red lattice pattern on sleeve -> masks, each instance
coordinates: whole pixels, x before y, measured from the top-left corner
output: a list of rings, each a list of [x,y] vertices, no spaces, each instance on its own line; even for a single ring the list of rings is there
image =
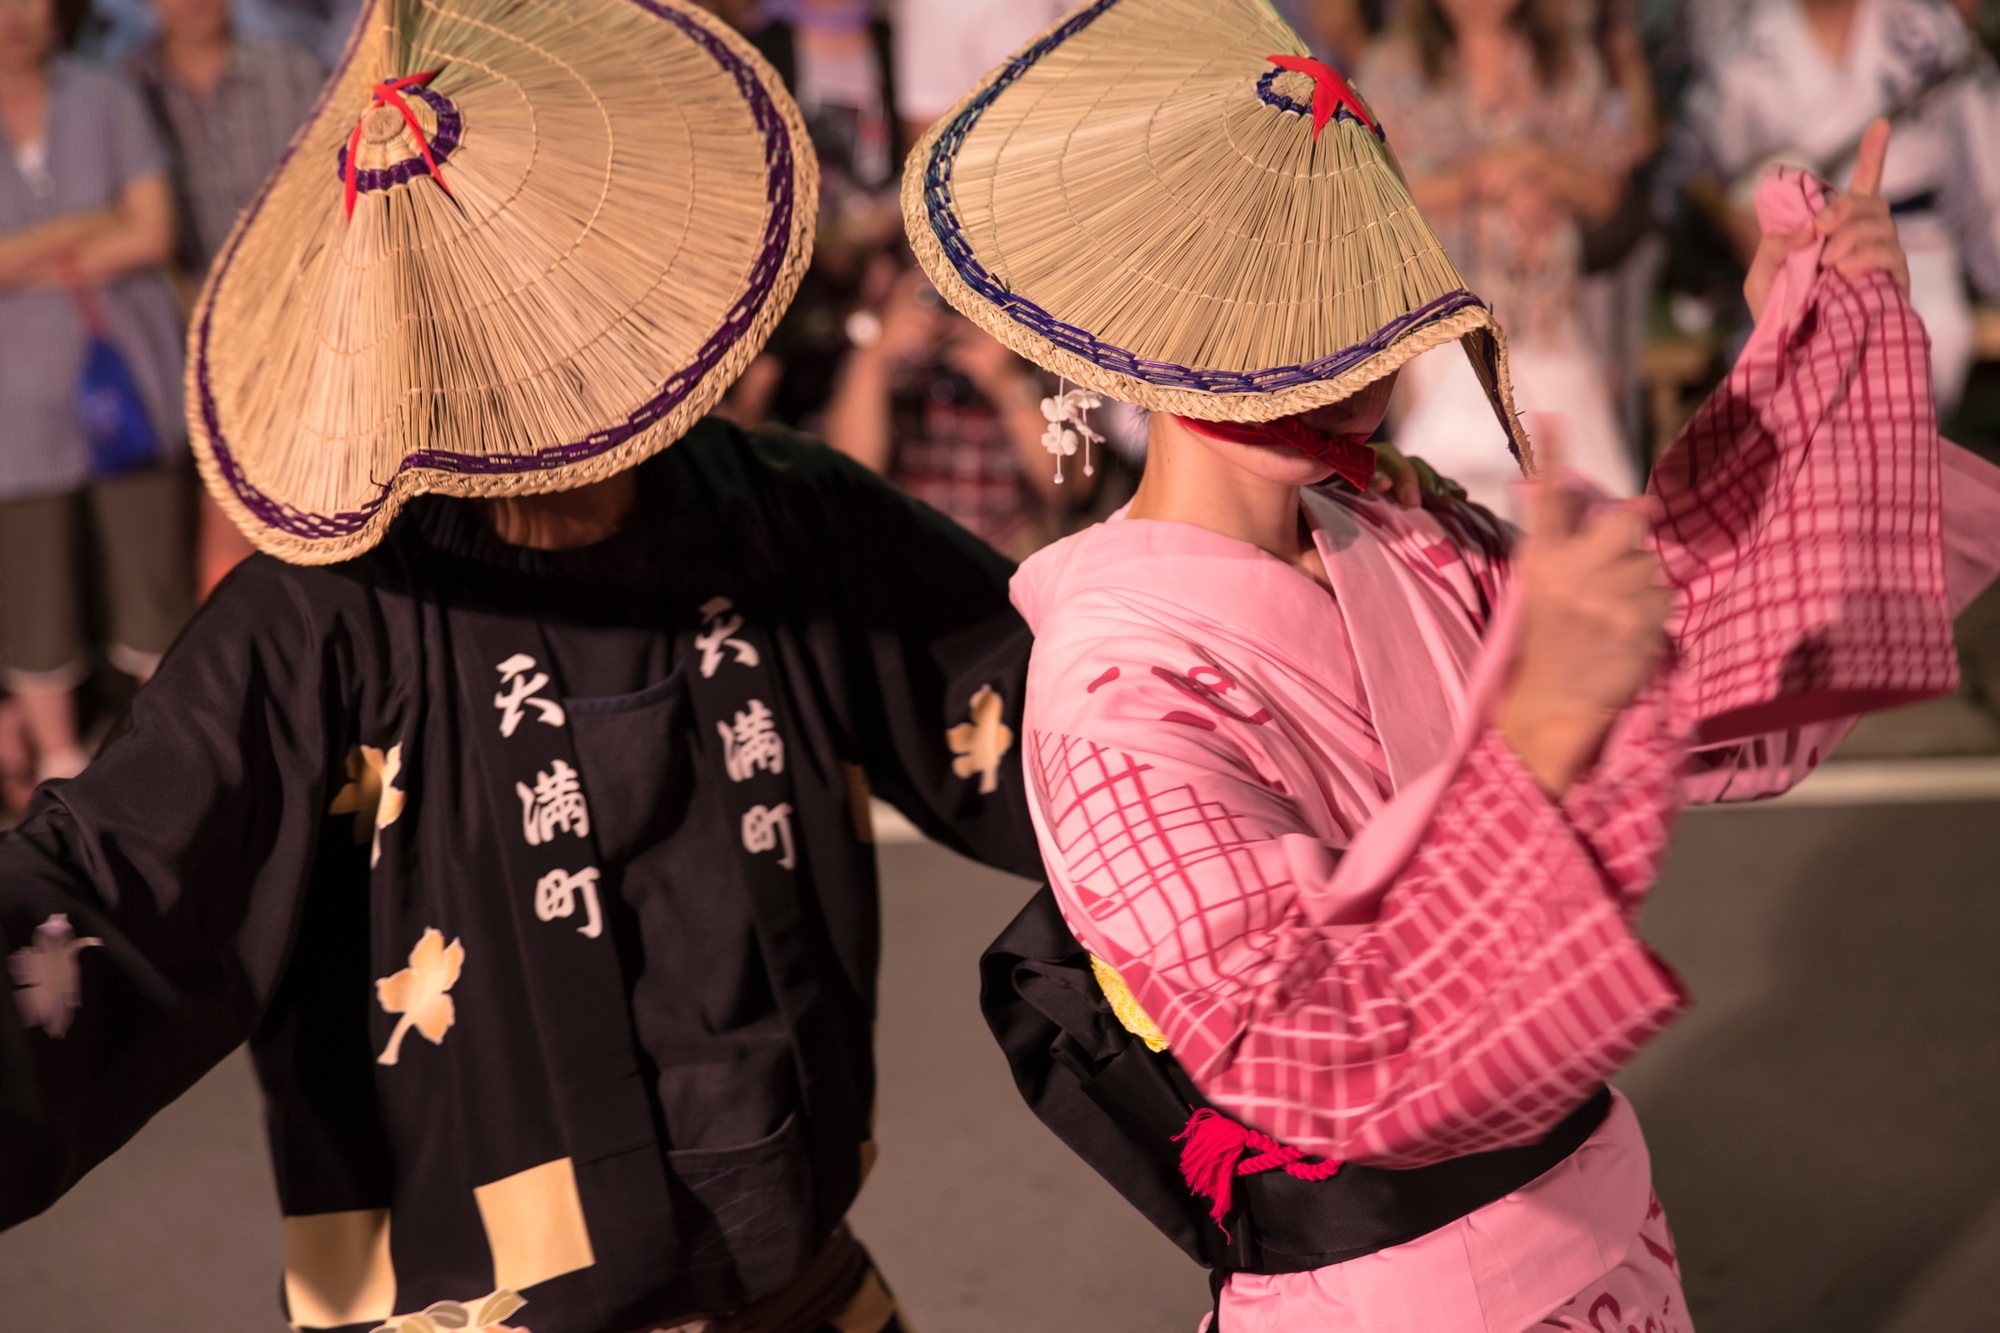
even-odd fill
[[[1630,932],[1622,907],[1596,862],[1496,734],[1482,740],[1451,785],[1424,840],[1368,927],[1321,929],[1306,920],[1275,828],[1230,809],[1227,779],[1208,773],[1181,780],[1161,767],[1073,736],[1036,735],[1031,770],[1055,846],[1058,894],[1080,937],[1119,967],[1203,1091],[1230,1114],[1311,1152],[1405,1167],[1534,1140],[1544,1133],[1676,1014],[1683,1000],[1670,975]]]
[[[1685,797],[1686,698],[1664,678],[1647,689],[1622,715],[1598,760],[1566,793],[1561,804],[1572,832],[1591,853],[1609,889],[1628,916],[1635,915],[1656,880]]]

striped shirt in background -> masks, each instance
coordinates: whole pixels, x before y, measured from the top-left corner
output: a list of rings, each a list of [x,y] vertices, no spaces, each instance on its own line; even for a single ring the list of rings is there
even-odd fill
[[[222,245],[238,214],[253,198],[316,100],[326,75],[315,57],[301,49],[279,41],[241,37],[235,39],[230,63],[212,93],[203,97],[170,76],[157,41],[144,47],[128,61],[128,70],[144,97],[170,154],[180,226],[177,265],[189,276],[200,279]]]

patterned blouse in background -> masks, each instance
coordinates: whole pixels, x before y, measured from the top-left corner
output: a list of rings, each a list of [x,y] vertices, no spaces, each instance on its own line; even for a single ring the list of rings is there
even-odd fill
[[[88,447],[77,419],[75,393],[86,347],[85,328],[72,295],[58,288],[29,287],[0,291],[0,500],[61,494],[84,486],[92,474]],[[30,184],[12,153],[0,152],[0,235],[64,215],[110,207],[131,182],[166,170],[165,157],[138,96],[118,74],[63,57],[50,65],[44,190]],[[167,454],[184,448],[185,428],[181,411],[181,314],[164,270],[146,267],[97,286],[111,341],[122,351]]]
[[[1594,52],[1578,43],[1571,74],[1556,88],[1543,88],[1523,55],[1513,83],[1534,89],[1532,96],[1493,110],[1476,105],[1462,83],[1448,77],[1436,86],[1427,79],[1415,45],[1399,36],[1375,45],[1355,82],[1381,119],[1406,174],[1414,178],[1452,175],[1469,159],[1512,142],[1533,140],[1565,158],[1623,174],[1634,164],[1636,136],[1607,93],[1606,76]],[[1546,212],[1529,204],[1481,198],[1452,211],[1432,210],[1425,215],[1468,284],[1494,307],[1510,338],[1537,344],[1566,344],[1576,337],[1576,291],[1581,255],[1580,229],[1574,215],[1561,211]]]
[[[1021,560],[1057,536],[1039,497],[1024,477],[1014,447],[997,412],[963,375],[941,368],[917,367],[898,377],[892,401],[894,450],[888,476],[901,490],[944,514],[1011,559]]]
[[[282,42],[240,37],[234,41],[230,61],[213,92],[203,97],[169,76],[157,41],[134,54],[127,68],[145,98],[171,159],[177,211],[181,219],[176,260],[183,273],[199,280],[222,245],[239,212],[251,201],[316,100],[325,76],[315,56]]]

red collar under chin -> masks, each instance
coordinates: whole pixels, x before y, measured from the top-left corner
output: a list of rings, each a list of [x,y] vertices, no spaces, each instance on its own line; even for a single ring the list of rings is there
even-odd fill
[[[1377,466],[1375,451],[1367,445],[1367,434],[1335,434],[1314,429],[1295,416],[1259,423],[1217,422],[1178,416],[1183,425],[1200,434],[1234,443],[1288,446],[1333,469],[1334,473],[1364,492],[1370,488]]]

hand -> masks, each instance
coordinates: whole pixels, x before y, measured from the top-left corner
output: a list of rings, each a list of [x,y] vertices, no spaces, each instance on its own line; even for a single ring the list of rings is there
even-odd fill
[[[1761,236],[1744,285],[1744,296],[1754,317],[1761,317],[1777,274],[1793,251],[1816,241],[1825,241],[1819,265],[1851,278],[1877,271],[1889,273],[1906,299],[1910,291],[1909,266],[1886,202],[1880,195],[1880,180],[1892,128],[1886,120],[1877,120],[1868,127],[1862,142],[1849,192],[1821,210],[1810,225],[1790,234]]]
[[[1406,456],[1386,442],[1373,442],[1370,447],[1376,451],[1377,467],[1372,484],[1375,491],[1388,495],[1403,509],[1418,509],[1430,500],[1446,498],[1465,499],[1467,494],[1462,486],[1438,473],[1420,458]]]
[[[883,311],[881,333],[869,351],[891,365],[911,365],[926,361],[941,332],[942,308],[934,294],[930,304],[920,299],[920,293],[929,283],[920,270],[912,269],[900,275],[891,291]]]
[[[1673,604],[1658,558],[1645,544],[1656,515],[1656,501],[1635,500],[1585,518],[1580,498],[1557,480],[1561,441],[1551,433],[1543,442],[1545,469],[1535,498],[1532,529],[1514,566],[1525,598],[1523,631],[1515,672],[1498,724],[1504,738],[1545,791],[1557,798],[1590,766],[1616,718],[1648,681],[1666,646],[1664,626]]]
[[[998,408],[1029,400],[1038,403],[1042,395],[1040,384],[1034,379],[1025,362],[993,337],[966,319],[956,319],[948,339],[945,358],[948,365],[967,377],[984,397]]]
[[[1513,140],[1496,146],[1471,159],[1463,172],[1469,193],[1489,198],[1508,199],[1525,190],[1540,191],[1549,167],[1549,156],[1542,146],[1530,140]]]

